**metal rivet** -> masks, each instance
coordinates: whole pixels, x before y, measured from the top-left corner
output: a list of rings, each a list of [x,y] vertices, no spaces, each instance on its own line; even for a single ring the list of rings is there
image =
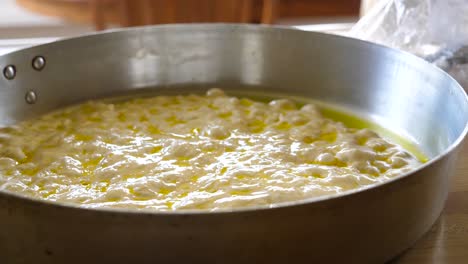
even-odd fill
[[[15,78],[16,74],[16,69],[14,65],[9,65],[5,67],[3,71],[3,74],[6,79],[11,80]]]
[[[35,56],[37,57],[34,57],[32,62],[32,66],[35,70],[40,71],[45,67],[46,63],[46,61],[44,57],[40,56]]]
[[[33,91],[28,91],[25,96],[25,101],[29,104],[34,104],[36,101],[37,100],[37,96],[35,92]]]

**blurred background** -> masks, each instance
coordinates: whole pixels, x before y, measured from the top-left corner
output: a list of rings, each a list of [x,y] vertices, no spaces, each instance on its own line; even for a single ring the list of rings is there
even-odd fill
[[[167,23],[212,22],[231,22],[296,25],[333,24],[345,23],[352,24],[377,0],[236,0],[0,0],[0,39],[71,36],[105,29],[132,26]]]

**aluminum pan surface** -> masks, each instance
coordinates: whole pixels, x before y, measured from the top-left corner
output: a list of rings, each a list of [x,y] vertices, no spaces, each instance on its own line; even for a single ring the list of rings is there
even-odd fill
[[[466,95],[461,87],[449,76],[435,67],[412,55],[390,49],[374,44],[348,38],[319,33],[313,33],[284,28],[242,25],[210,24],[194,25],[172,25],[127,29],[62,40],[22,50],[0,57],[0,67],[12,63],[25,62],[36,54],[46,56],[47,66],[43,74],[27,68],[24,77],[20,66],[16,80],[10,81],[0,80],[0,100],[5,100],[5,105],[19,115],[8,122],[29,118],[60,106],[88,99],[154,86],[166,88],[191,83],[199,87],[213,85],[235,89],[241,86],[256,87],[259,91],[287,92],[292,95],[310,97],[378,117],[381,124],[407,134],[415,139],[431,157],[430,161],[417,170],[422,170],[451,151],[461,142],[468,130],[467,121],[468,110]],[[447,108],[449,121],[456,124],[440,125],[447,128],[435,140],[433,128],[428,134],[428,124],[413,126],[413,118],[407,118],[412,111],[421,116],[417,121],[429,123],[433,116],[422,113],[419,109],[424,109],[424,101],[434,98],[434,104],[426,106],[434,115],[442,104]],[[279,207],[321,201],[355,193],[380,186],[388,182],[342,193],[275,205]],[[20,102],[23,96],[12,105],[9,98],[31,88],[38,91],[39,103],[32,106]],[[81,85],[89,85],[84,91],[78,87],[61,92],[63,86],[79,80],[69,74],[87,78]],[[439,87],[445,88],[457,103],[440,102],[444,97]],[[407,85],[416,81],[428,87],[426,91]],[[45,83],[53,83],[52,88],[35,83],[34,76]],[[402,107],[396,103],[402,98],[413,101]],[[264,208],[268,206],[231,210],[234,212]],[[349,87],[351,79],[358,83],[351,85],[352,91],[343,88],[345,84]],[[205,213],[202,211],[182,211],[173,213]],[[98,209],[114,211],[133,212],[125,209]],[[411,173],[390,180],[395,182]],[[10,112],[0,109],[0,115]],[[108,81],[116,77],[116,72],[121,73],[115,80]],[[310,58],[319,62],[310,64]],[[121,51],[120,57],[114,53]],[[90,58],[90,53],[98,56]],[[56,76],[66,76],[58,80]],[[42,105],[42,97],[47,97]],[[413,97],[425,98],[417,100]],[[105,86],[105,92],[100,91]]]

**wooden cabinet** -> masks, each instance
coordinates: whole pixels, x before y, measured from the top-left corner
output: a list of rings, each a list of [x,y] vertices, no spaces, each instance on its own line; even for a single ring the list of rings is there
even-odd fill
[[[280,0],[279,15],[281,17],[303,17],[326,16],[357,16],[359,13],[360,4],[361,0]]]
[[[108,23],[117,24],[123,26],[132,26],[150,24],[196,22],[237,22],[260,23],[273,23],[279,19],[284,18],[343,16],[359,15],[360,0],[16,0],[18,4],[32,11],[53,16],[59,16],[75,22],[88,23],[94,23],[98,28],[102,28]]]

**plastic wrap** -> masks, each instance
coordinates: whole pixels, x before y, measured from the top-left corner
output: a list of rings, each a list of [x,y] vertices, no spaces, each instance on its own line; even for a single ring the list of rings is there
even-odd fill
[[[360,19],[350,32],[350,36],[378,43],[410,52],[419,56],[437,65],[447,71],[453,76],[468,90],[468,0],[380,0],[369,12]]]

